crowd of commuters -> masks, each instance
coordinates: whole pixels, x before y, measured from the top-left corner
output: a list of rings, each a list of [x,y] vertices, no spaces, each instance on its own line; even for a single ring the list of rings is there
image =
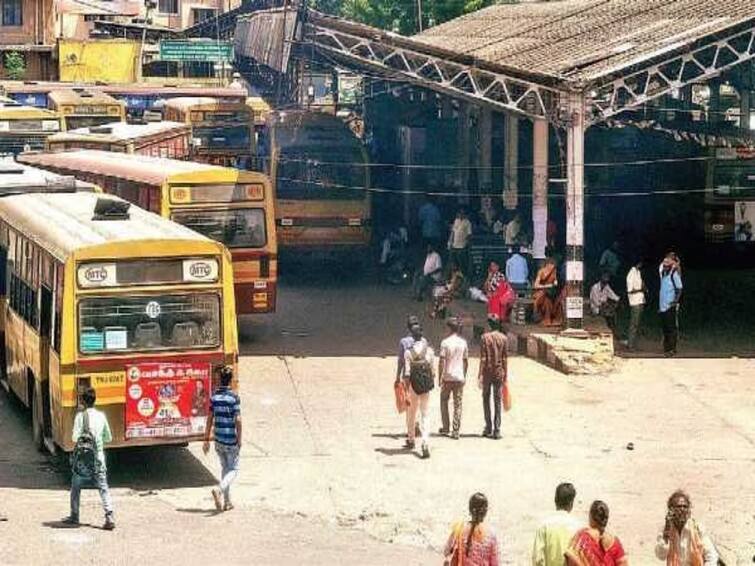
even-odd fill
[[[560,483],[555,490],[555,511],[543,520],[535,532],[531,555],[531,566],[628,566],[630,562],[619,537],[608,528],[610,512],[607,504],[600,500],[593,501],[585,521],[572,514],[577,491],[571,483]],[[657,537],[654,555],[668,566],[716,566],[722,563],[716,547],[704,529],[691,515],[691,499],[685,491],[677,490],[668,499],[665,519]],[[475,492],[469,500],[469,520],[454,522],[444,548],[445,566],[499,566],[502,554],[498,539],[493,529],[484,524],[489,504],[485,494]]]

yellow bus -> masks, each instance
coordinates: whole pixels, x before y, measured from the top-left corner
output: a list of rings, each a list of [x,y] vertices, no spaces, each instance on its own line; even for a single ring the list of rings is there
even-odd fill
[[[15,155],[23,151],[43,149],[48,136],[60,131],[60,121],[56,113],[43,109],[23,105],[8,97],[0,96],[0,154],[6,154]]]
[[[367,154],[361,142],[339,118],[321,113],[304,111],[269,112],[266,135],[269,139],[269,156],[268,170],[274,185],[279,243],[282,251],[325,253],[329,254],[361,252],[369,246],[371,239],[371,204]]]
[[[240,314],[275,312],[278,257],[272,194],[268,178],[264,174],[192,162],[91,150],[74,150],[54,153],[27,153],[18,156],[18,161],[95,183],[107,193],[111,193],[223,243],[230,249],[233,259],[237,309]]]
[[[163,119],[170,121],[184,123],[192,127],[192,157],[198,161],[225,166],[236,166],[251,170],[252,159],[256,152],[254,141],[254,110],[244,102],[231,101],[207,97],[176,97],[166,101],[163,110]]]
[[[97,126],[85,127],[58,133],[49,137],[46,142],[46,148],[50,151],[60,151],[74,149],[95,149],[123,153],[131,153],[176,159],[189,159],[191,131],[188,126],[173,122],[163,121],[144,124],[129,124],[122,122],[115,122]]]
[[[238,362],[238,343],[230,255],[222,245],[113,196],[92,193],[28,193],[0,198],[0,309],[2,313],[3,385],[31,409],[34,441],[40,448],[72,450],[71,429],[81,390],[91,385],[97,392],[97,404],[107,415],[114,437],[112,447],[183,443],[204,437],[213,369]]]
[[[62,131],[91,126],[96,126],[116,121],[125,122],[125,104],[108,95],[97,90],[75,87],[67,89],[55,90],[48,92],[48,107],[60,116],[62,123]]]

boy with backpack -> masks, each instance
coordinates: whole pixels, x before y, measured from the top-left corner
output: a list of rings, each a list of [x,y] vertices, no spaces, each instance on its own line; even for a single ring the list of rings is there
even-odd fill
[[[433,369],[434,353],[427,340],[423,337],[421,326],[417,323],[411,325],[410,332],[414,343],[404,352],[405,366],[405,375],[408,379],[408,391],[411,401],[407,409],[407,440],[405,446],[409,449],[415,449],[415,422],[418,409],[420,413],[419,428],[422,440],[422,459],[429,458],[430,454],[428,443],[429,435],[428,408],[430,391],[434,388],[434,373]]]
[[[70,500],[70,515],[62,521],[69,525],[79,525],[80,494],[83,486],[95,486],[99,491],[105,515],[104,530],[113,530],[115,526],[112,502],[107,481],[107,473],[104,449],[104,445],[112,441],[112,434],[106,417],[104,413],[94,408],[96,400],[96,392],[92,387],[88,387],[82,394],[84,409],[76,414],[73,425],[72,440],[75,444],[71,457],[72,473]]]

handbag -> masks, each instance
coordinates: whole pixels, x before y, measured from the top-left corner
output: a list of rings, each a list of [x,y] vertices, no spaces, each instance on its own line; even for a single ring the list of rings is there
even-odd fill
[[[511,392],[508,379],[505,379],[502,385],[502,401],[503,409],[507,412],[511,410],[512,404]]]
[[[406,409],[409,404],[409,401],[406,389],[404,385],[401,381],[397,381],[399,382],[394,382],[394,390],[395,402],[396,408],[399,414],[404,413]]]

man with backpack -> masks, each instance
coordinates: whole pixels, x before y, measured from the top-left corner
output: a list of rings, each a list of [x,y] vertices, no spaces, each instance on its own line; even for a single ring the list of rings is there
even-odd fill
[[[423,337],[421,326],[417,322],[409,328],[414,343],[404,352],[405,364],[405,371],[404,375],[408,376],[408,392],[410,396],[410,403],[407,409],[407,435],[406,448],[415,449],[415,423],[417,411],[420,412],[419,430],[422,438],[422,459],[429,458],[430,454],[428,445],[429,435],[428,408],[430,391],[434,388],[434,373],[433,369],[434,353],[427,340]]]
[[[489,438],[500,439],[501,411],[502,400],[501,389],[507,376],[507,338],[501,331],[501,321],[494,313],[488,316],[489,331],[481,335],[480,362],[479,367],[478,382],[483,391],[483,404],[485,423],[483,436]],[[492,424],[490,407],[491,389],[493,394],[494,414]]]
[[[96,391],[91,387],[87,387],[82,394],[84,409],[76,414],[73,425],[72,440],[75,444],[71,457],[72,471],[70,502],[70,515],[62,521],[69,525],[79,525],[80,496],[81,489],[86,486],[95,486],[99,491],[105,515],[104,530],[113,530],[115,526],[113,507],[108,485],[104,445],[112,441],[112,434],[106,417],[104,413],[94,408],[96,400]]]

